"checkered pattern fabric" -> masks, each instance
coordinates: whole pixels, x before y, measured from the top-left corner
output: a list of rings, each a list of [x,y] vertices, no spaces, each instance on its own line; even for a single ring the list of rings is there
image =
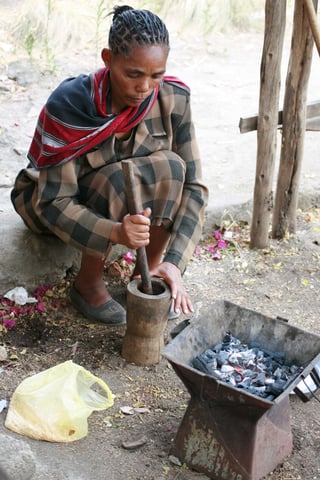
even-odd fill
[[[65,242],[71,244],[87,253],[103,257],[108,247],[110,233],[115,221],[120,221],[127,212],[127,208],[121,166],[121,160],[130,158],[135,165],[136,189],[143,209],[149,206],[152,210],[152,225],[163,225],[170,230],[171,236],[164,259],[176,265],[183,271],[192,255],[196,244],[199,240],[203,224],[208,191],[201,179],[201,164],[190,111],[190,94],[178,86],[165,83],[159,92],[158,97],[151,110],[143,120],[133,129],[129,139],[120,141],[113,134],[97,148],[66,163],[45,169],[36,170],[30,166],[18,174],[12,194],[12,200],[16,210],[31,229],[38,233],[53,233]]]

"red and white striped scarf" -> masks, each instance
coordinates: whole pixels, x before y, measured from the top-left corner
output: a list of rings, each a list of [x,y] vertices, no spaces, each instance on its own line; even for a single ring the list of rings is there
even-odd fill
[[[110,90],[108,68],[103,68],[93,74],[89,75],[82,75],[64,80],[52,93],[40,113],[34,135],[27,155],[33,166],[39,169],[54,166],[71,160],[87,152],[104,141],[113,134],[128,131],[141,122],[151,109],[157,98],[160,87],[155,88],[149,97],[140,105],[136,107],[129,107],[118,114],[107,114],[107,107],[108,94]],[[187,86],[176,77],[165,76],[163,80],[189,90]]]

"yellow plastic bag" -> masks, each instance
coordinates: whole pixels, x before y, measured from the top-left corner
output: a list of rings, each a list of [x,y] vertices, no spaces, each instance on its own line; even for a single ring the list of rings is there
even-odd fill
[[[87,419],[94,410],[103,410],[112,406],[114,397],[109,388],[103,381],[82,367],[74,363],[70,360],[25,379],[16,389],[11,399],[5,423],[7,428],[17,433],[22,434],[34,439],[56,442],[69,442],[80,439],[87,435],[88,429]],[[91,388],[95,383],[103,391],[103,395]]]

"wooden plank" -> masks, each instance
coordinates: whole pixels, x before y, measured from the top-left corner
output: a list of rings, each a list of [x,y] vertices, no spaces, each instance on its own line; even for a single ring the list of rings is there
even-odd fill
[[[306,114],[307,118],[306,125],[306,130],[311,131],[320,131],[320,100],[316,100],[307,104],[307,110]],[[257,130],[258,116],[254,116],[250,117],[241,117],[239,123],[240,133],[246,133],[252,131]],[[278,115],[278,125],[282,127],[282,116],[283,112],[279,110]]]

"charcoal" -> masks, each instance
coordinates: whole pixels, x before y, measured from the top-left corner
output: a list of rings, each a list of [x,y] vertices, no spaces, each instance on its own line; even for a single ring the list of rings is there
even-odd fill
[[[269,394],[270,393],[276,396],[280,395],[284,390],[286,383],[285,381],[276,381],[272,384],[267,386],[267,390]]]
[[[192,366],[203,373],[211,375],[213,374],[217,367],[217,363],[216,359],[212,359],[210,356],[206,355],[205,356],[205,352],[194,359],[193,358]]]
[[[218,344],[217,344],[213,347],[211,348],[215,351],[214,352],[218,353],[222,350],[223,346],[223,345],[224,344],[220,343]]]
[[[192,362],[192,366],[203,373],[208,374],[210,375],[211,373],[207,365],[207,363],[201,356],[197,356],[199,357],[194,358]]]
[[[234,370],[231,376],[232,380],[232,382],[236,382],[236,384],[237,384],[242,381],[242,375],[235,370]]]
[[[259,373],[253,380],[253,382],[252,382],[254,385],[261,386],[265,385],[265,374],[263,373]]]
[[[303,368],[296,365],[285,365],[285,356],[283,352],[272,352],[268,350],[264,351],[258,341],[247,344],[243,343],[229,331],[224,334],[223,341],[207,349],[192,360],[192,366],[202,372],[225,382],[237,388],[244,389],[250,393],[267,399],[271,401],[284,391]]]
[[[217,360],[218,364],[220,367],[226,364],[227,364],[229,355],[227,351],[223,351],[222,349],[217,355]]]
[[[234,368],[231,365],[225,364],[221,366],[221,371],[222,373],[226,373],[229,374],[234,372]]]

